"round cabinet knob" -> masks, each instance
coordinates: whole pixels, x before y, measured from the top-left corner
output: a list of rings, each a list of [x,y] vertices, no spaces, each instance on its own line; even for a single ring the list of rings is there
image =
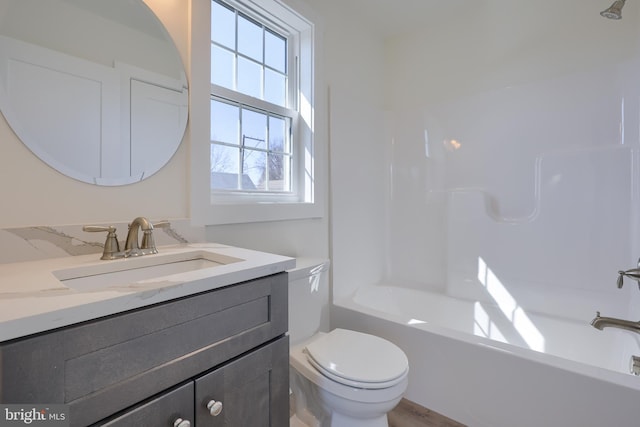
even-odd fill
[[[213,400],[210,400],[207,404],[207,408],[212,416],[217,416],[222,412],[223,406],[222,402]]]
[[[182,418],[179,418],[174,421],[173,427],[190,427],[191,425],[190,421],[181,419]]]

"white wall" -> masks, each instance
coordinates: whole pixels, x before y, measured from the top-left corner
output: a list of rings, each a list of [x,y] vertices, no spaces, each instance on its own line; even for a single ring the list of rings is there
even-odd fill
[[[492,300],[478,277],[484,264],[517,302],[524,307],[589,320],[597,310],[627,317],[628,301],[636,283],[629,283],[621,292],[615,288],[617,270],[634,267],[638,256],[637,208],[640,90],[637,77],[640,73],[640,4],[628,2],[621,21],[604,20],[598,13],[609,5],[593,0],[535,2],[488,0],[467,3],[467,11],[419,30],[388,40],[385,49],[388,74],[386,98],[390,112],[390,137],[393,144],[387,162],[393,170],[388,197],[390,210],[388,279],[400,285],[442,291],[461,297]]]
[[[360,285],[380,281],[385,266],[383,236],[385,220],[384,189],[386,176],[384,160],[384,129],[383,98],[384,77],[383,44],[372,32],[367,23],[357,15],[345,12],[344,3],[338,0],[308,0],[323,19],[323,56],[317,59],[322,62],[329,98],[329,117],[331,188],[331,252],[334,298],[348,295]]]

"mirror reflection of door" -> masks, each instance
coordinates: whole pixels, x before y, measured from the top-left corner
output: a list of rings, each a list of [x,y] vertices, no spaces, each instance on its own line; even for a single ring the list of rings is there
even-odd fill
[[[144,177],[145,172],[159,169],[166,163],[166,154],[175,151],[175,140],[181,140],[187,118],[187,105],[182,93],[177,91],[141,81],[131,80],[131,175]]]
[[[103,185],[121,185],[139,181],[155,173],[173,156],[183,137],[188,115],[188,95],[186,78],[181,60],[171,38],[151,10],[140,0],[2,0],[0,7],[0,109],[10,126],[27,147],[42,160],[62,173],[78,180]]]

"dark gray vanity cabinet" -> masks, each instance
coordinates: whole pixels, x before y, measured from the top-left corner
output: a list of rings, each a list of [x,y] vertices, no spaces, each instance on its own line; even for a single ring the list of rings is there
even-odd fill
[[[0,403],[67,403],[70,408],[70,422],[72,426],[101,425],[115,427],[179,427],[178,418],[189,422],[191,426],[288,426],[288,390],[287,283],[287,273],[281,273],[234,285],[42,334],[0,344]]]
[[[199,427],[238,427],[287,426],[288,422],[288,380],[288,337],[282,337],[275,341],[176,388],[166,392],[111,419],[95,424],[104,427],[113,427],[174,426],[179,419]]]

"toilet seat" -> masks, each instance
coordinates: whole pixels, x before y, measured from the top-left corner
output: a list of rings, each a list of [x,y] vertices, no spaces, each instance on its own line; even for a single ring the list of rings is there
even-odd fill
[[[353,387],[365,389],[381,389],[391,387],[403,381],[406,377],[408,369],[408,361],[403,351],[392,343],[379,337],[354,331],[341,329],[334,330],[315,339],[306,345],[304,349],[308,362],[323,375],[338,383]]]

